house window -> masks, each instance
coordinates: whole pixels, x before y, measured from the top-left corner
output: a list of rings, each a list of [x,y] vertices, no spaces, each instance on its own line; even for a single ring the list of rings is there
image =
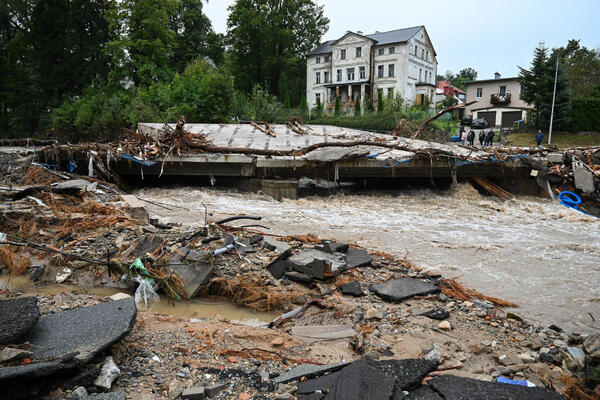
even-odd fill
[[[388,99],[392,99],[393,97],[393,93],[394,89],[392,88],[388,88],[387,93]]]
[[[421,58],[424,59],[425,57],[425,53],[424,49],[422,49],[422,53]]]
[[[321,83],[321,74],[320,72],[316,72],[316,83],[319,84]]]
[[[384,74],[384,67],[383,65],[379,65],[378,68],[378,78],[383,78]]]
[[[365,66],[360,66],[359,69],[359,79],[366,79],[366,73]]]
[[[321,100],[321,95],[320,93],[316,93],[316,100],[317,104],[319,104]]]
[[[481,98],[482,96],[482,88],[477,88],[476,91],[476,98]]]
[[[394,77],[394,72],[395,72],[394,70],[395,68],[394,64],[389,64],[388,67],[388,76],[390,77]]]
[[[422,69],[419,69],[419,82],[423,81],[422,80]]]
[[[346,49],[341,49],[340,55],[340,59],[344,60],[345,58],[346,60]]]
[[[355,69],[353,68],[347,68],[347,80],[349,81],[353,81],[354,79],[355,74],[354,73]]]
[[[324,62],[326,63],[330,61],[330,56],[328,55],[324,57]]]
[[[414,54],[416,57],[417,55],[418,47],[415,45]]]
[[[316,57],[316,64],[320,64],[321,60],[321,58],[320,57]]]
[[[342,71],[343,70],[339,69],[337,71],[337,80],[338,82],[342,81]]]
[[[357,47],[356,50],[356,58],[360,58],[362,55],[362,49],[361,47]]]
[[[429,53],[430,52],[426,51],[426,61],[429,61]]]
[[[504,96],[506,93],[506,86],[500,86],[499,89],[499,94],[500,96]]]
[[[378,48],[378,55],[384,55],[384,48],[380,48],[379,50]]]
[[[395,52],[395,47],[390,47],[388,51],[389,51],[389,54],[394,54]]]
[[[329,83],[329,71],[324,71],[324,83]]]

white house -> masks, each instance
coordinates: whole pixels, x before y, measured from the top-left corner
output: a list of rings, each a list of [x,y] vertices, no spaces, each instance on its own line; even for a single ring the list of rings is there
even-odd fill
[[[365,96],[369,96],[375,104],[380,96],[392,98],[399,94],[408,105],[422,104],[427,100],[431,105],[435,103],[437,64],[436,53],[424,26],[401,29],[364,35],[360,31],[354,32],[349,31],[339,39],[325,42],[307,55],[307,101],[310,107],[315,107],[319,98],[326,109],[332,110],[338,94],[343,109],[352,111],[356,101],[360,98],[361,110],[365,109],[364,104]]]

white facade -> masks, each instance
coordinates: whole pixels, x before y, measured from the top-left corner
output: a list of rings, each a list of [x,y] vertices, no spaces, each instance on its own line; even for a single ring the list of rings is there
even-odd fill
[[[379,94],[392,99],[399,94],[407,105],[422,104],[425,100],[434,105],[436,100],[435,93],[435,79],[437,72],[436,54],[424,26],[366,35],[349,32],[338,40],[326,42],[307,56],[307,102],[311,108],[316,107],[318,97],[326,110],[332,111],[335,101],[335,97],[339,94],[342,110],[353,111],[356,100],[360,98],[361,110],[365,110],[364,103],[365,97],[369,96],[376,105]]]

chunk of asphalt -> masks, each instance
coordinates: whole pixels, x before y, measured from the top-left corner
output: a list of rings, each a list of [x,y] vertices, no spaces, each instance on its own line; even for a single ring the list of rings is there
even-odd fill
[[[39,360],[58,359],[75,352],[79,352],[74,358],[81,363],[87,363],[97,354],[123,339],[132,329],[135,323],[137,311],[134,299],[130,298],[121,300],[103,303],[97,305],[69,310],[41,317],[37,323],[24,338],[29,344],[29,350],[33,352],[32,359]]]
[[[438,293],[441,291],[439,287],[417,279],[411,278],[401,278],[370,286],[370,290],[384,300],[392,302],[401,302],[412,297],[421,296]]]
[[[299,365],[275,378],[273,381],[278,384],[282,383],[286,383],[299,380],[304,377],[310,379],[331,372],[337,371],[343,368],[349,364],[348,362],[325,365],[303,364]]]
[[[213,275],[214,267],[209,264],[201,262],[190,262],[189,264],[177,265],[173,265],[169,266],[169,272],[177,272],[183,283],[183,288],[187,298],[192,298],[209,279]]]
[[[404,397],[403,392],[397,393],[396,392],[392,400],[445,400],[441,397],[434,391],[430,388],[426,386],[423,386],[411,392],[410,391],[408,396]]]
[[[327,397],[328,400],[389,400],[393,392],[396,378],[370,366],[368,361],[364,360],[358,360],[339,371],[323,377],[303,382],[298,385],[298,393],[303,394],[315,393],[318,390],[328,392]]]
[[[313,248],[326,252],[331,253],[339,252],[344,253],[348,250],[349,246],[348,244],[343,244],[331,241],[326,240],[317,245]]]
[[[422,359],[405,359],[401,360],[390,360],[370,361],[370,366],[390,376],[396,377],[395,392],[400,392],[404,390],[410,390],[419,387],[423,379],[431,372],[437,369],[438,365],[437,361],[433,361]]]
[[[33,379],[37,379],[52,375],[58,372],[67,370],[75,367],[74,363],[64,363],[59,360],[55,361],[35,363],[24,365],[13,366],[0,368],[0,388],[9,382],[14,380],[25,381]]]
[[[281,279],[286,271],[288,267],[288,265],[287,260],[283,259],[281,259],[272,263],[267,266],[267,269],[275,279]]]
[[[314,281],[313,277],[306,274],[295,271],[285,271],[285,276],[289,279],[296,282],[307,283]]]
[[[347,268],[353,268],[367,266],[371,264],[373,260],[371,256],[369,255],[367,251],[360,249],[350,248],[346,251],[345,258],[347,264]]]
[[[23,297],[0,300],[0,345],[17,343],[21,337],[29,331],[38,321],[40,315],[36,297]]]
[[[49,383],[69,372],[77,367],[74,363],[64,363],[60,361],[52,361],[48,362],[36,363],[0,368],[0,398],[3,400],[13,400],[36,399],[44,398],[44,395],[48,393],[49,387]]]
[[[276,239],[270,237],[266,237],[263,241],[263,246],[269,250],[278,252],[279,253],[285,253],[290,251],[291,247],[288,243],[276,240]]]
[[[434,308],[436,309],[429,310],[419,315],[427,317],[435,320],[443,320],[449,317],[449,312],[443,309],[439,308]]]
[[[341,285],[340,288],[342,294],[347,295],[351,295],[357,297],[361,296],[364,294],[360,284],[360,282],[355,280]]]
[[[450,375],[447,375],[434,378],[427,383],[446,400],[460,400],[464,399],[475,400],[519,400],[523,399],[532,400],[564,400],[564,397],[551,390],[540,387],[536,387],[530,388],[522,386],[502,383],[484,381]]]

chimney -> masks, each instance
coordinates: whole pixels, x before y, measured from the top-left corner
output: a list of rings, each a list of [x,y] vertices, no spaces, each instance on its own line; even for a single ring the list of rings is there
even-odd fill
[[[380,34],[380,31],[377,31],[374,33],[379,34]]]
[[[357,34],[362,35],[363,35],[363,31],[359,31],[361,30],[357,31]]]
[[[497,72],[494,74],[496,80],[501,78],[501,74]]]

